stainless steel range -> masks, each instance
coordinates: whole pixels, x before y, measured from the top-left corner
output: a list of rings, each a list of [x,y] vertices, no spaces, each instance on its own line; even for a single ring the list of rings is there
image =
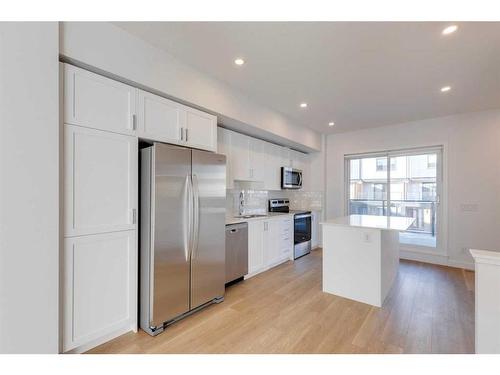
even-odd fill
[[[311,224],[311,211],[295,210],[289,210],[289,200],[285,198],[281,198],[277,199],[269,199],[269,212],[288,212],[294,214],[294,260],[310,253],[312,245],[311,236],[312,231]]]

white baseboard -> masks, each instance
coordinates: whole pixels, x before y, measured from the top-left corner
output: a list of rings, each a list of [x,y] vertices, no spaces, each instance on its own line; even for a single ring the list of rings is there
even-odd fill
[[[474,265],[472,262],[468,262],[453,260],[444,255],[438,254],[432,254],[416,252],[400,249],[400,259],[412,260],[421,262],[434,264],[447,266],[457,268],[461,268],[470,270],[474,270]]]

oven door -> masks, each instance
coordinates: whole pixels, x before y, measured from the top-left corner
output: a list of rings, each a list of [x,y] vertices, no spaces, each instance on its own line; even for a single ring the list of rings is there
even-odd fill
[[[303,214],[299,214],[295,215],[294,220],[294,245],[301,244],[299,243],[307,242],[311,240],[311,213],[305,213]]]
[[[300,189],[302,186],[302,171],[297,169],[295,169],[288,167],[282,167],[282,188],[287,189]]]

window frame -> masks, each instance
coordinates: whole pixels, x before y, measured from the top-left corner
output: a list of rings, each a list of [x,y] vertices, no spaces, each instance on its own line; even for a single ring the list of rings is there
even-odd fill
[[[422,254],[422,256],[446,256],[448,252],[447,248],[448,240],[447,236],[448,230],[447,201],[448,194],[447,179],[448,174],[447,161],[447,143],[429,146],[422,146],[411,148],[387,150],[372,152],[344,154],[344,182],[343,186],[344,206],[344,215],[349,215],[350,181],[350,160],[354,159],[377,158],[387,157],[390,164],[390,159],[400,156],[406,156],[428,154],[436,153],[436,191],[437,211],[438,219],[436,229],[438,234],[436,240],[436,248],[400,243],[400,249],[403,254]],[[391,202],[390,189],[387,189],[387,202]],[[391,168],[389,168],[387,181],[390,185],[390,176]]]

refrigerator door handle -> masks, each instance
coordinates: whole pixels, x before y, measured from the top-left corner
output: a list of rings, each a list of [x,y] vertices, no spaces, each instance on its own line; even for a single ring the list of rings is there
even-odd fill
[[[192,238],[192,208],[193,204],[192,193],[192,187],[191,180],[189,175],[187,175],[185,183],[185,204],[184,209],[185,217],[183,227],[184,225],[184,249],[185,257],[186,261],[189,261],[190,253]]]
[[[193,258],[198,247],[199,227],[199,222],[200,222],[199,218],[200,214],[199,201],[199,193],[198,178],[196,174],[193,174],[192,177],[193,202],[193,231],[192,229],[193,235],[193,240],[191,250],[191,259]]]

